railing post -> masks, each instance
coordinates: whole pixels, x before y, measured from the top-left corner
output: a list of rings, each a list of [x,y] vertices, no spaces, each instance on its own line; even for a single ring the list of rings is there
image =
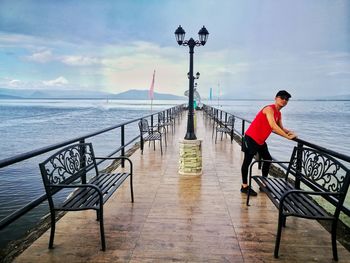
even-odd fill
[[[153,131],[153,113],[151,116],[151,125]]]
[[[121,156],[125,156],[125,127],[123,124],[121,127]],[[121,159],[121,167],[124,168],[125,166],[125,160],[123,159]]]
[[[244,140],[245,126],[245,120],[242,119],[242,128],[241,132],[242,136],[241,141],[241,151],[243,151],[244,147]]]
[[[81,178],[82,184],[86,184],[87,180],[86,182],[86,173],[85,169],[83,169],[86,166],[85,154],[86,152],[85,147],[79,147],[80,155],[80,168],[84,170],[83,171],[82,175],[81,173]],[[79,143],[84,144],[85,142],[84,138],[83,140],[82,138],[79,142]]]
[[[140,145],[141,155],[143,152],[144,145],[143,134],[143,129],[144,129],[142,121],[143,120],[141,117],[140,122],[141,120],[140,135]]]
[[[297,189],[300,189],[300,179],[299,172],[301,172],[302,166],[302,152],[301,147],[303,147],[303,144],[299,142],[297,144],[298,150],[297,148],[296,159],[297,157],[296,168],[295,184],[295,188]]]

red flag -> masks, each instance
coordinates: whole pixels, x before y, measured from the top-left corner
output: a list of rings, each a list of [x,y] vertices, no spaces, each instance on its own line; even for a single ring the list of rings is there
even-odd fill
[[[155,75],[155,69],[154,71],[151,85],[149,92],[149,97],[152,101],[154,98],[154,89]]]

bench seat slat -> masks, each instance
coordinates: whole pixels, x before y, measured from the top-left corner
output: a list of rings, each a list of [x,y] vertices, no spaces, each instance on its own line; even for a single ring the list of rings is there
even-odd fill
[[[311,198],[309,195],[301,194],[294,194],[290,195],[285,199],[289,199],[294,205],[291,210],[285,210],[284,213],[286,215],[296,215],[308,218],[317,218],[321,217],[323,218],[328,215],[316,204],[312,201],[311,202]]]
[[[144,137],[144,140],[159,140],[161,136],[159,133],[152,133],[154,134],[150,134]]]
[[[309,218],[332,218],[325,210],[315,203],[309,195],[303,194],[294,194],[287,196],[284,202],[284,207],[283,207],[285,215],[292,215],[304,217]],[[284,179],[282,178],[267,178],[260,176],[251,176],[257,182],[260,187],[267,189],[266,193],[276,207],[279,208],[280,200],[283,194],[290,190],[295,189],[293,185]]]
[[[103,194],[103,203],[104,203],[111,197],[114,192],[114,188],[118,188],[124,181],[129,175],[128,173],[119,173],[117,174],[112,174],[112,176],[111,176],[108,174],[111,178],[112,180],[107,181],[103,184],[100,183],[102,182],[95,182],[95,184],[101,187],[101,190]],[[95,200],[90,200],[90,202],[86,205],[89,205],[98,204],[99,198],[97,194],[95,197],[94,195]]]
[[[96,190],[89,187],[90,188],[77,188],[77,190],[64,202],[60,208],[76,210],[75,209],[81,208],[96,207],[96,203],[88,206],[86,202],[95,196],[98,196]],[[105,181],[109,179],[111,177],[104,176],[99,176],[100,182],[100,184]],[[94,179],[93,177],[89,183],[97,185],[94,183]],[[101,189],[102,193],[104,192]]]
[[[99,206],[99,196],[95,189],[89,188],[78,188],[73,195],[68,198],[62,205],[59,209],[71,210],[82,209],[90,209],[95,207],[97,209]],[[103,195],[103,203],[105,203],[111,196],[114,192],[114,188],[118,188],[121,184],[129,175],[128,173],[124,173],[112,174],[105,173],[101,174],[97,177],[92,178],[89,183],[93,184],[99,187]]]
[[[223,132],[230,133],[231,131],[231,129],[226,127],[218,127],[217,130],[217,132]]]
[[[285,192],[289,190],[293,189],[292,185],[288,182],[281,178],[268,178],[266,181],[266,178],[261,176],[253,176],[252,179],[254,179],[262,189],[268,189],[265,192],[273,203],[278,209],[279,205],[279,201],[283,194]],[[284,205],[289,208],[287,209],[292,209],[290,204],[287,199],[287,201]]]

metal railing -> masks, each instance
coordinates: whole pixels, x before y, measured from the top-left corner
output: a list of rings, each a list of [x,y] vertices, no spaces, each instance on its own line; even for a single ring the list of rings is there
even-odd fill
[[[216,108],[209,105],[203,104],[203,110],[206,115],[213,119],[214,123],[213,124],[213,129],[215,128],[215,124],[219,122],[223,123],[227,122],[229,116],[234,116],[235,119],[239,119],[241,121],[241,125],[240,129],[234,129],[235,134],[239,136],[241,141],[248,125],[251,121],[227,112]],[[298,147],[306,146],[321,151],[330,155],[338,159],[343,161],[349,165],[350,163],[350,156],[334,151],[302,139],[298,138],[294,138],[293,141],[296,142]],[[350,207],[344,206],[342,210],[346,215],[350,216]],[[277,164],[285,169],[288,168],[283,164]],[[273,157],[271,157],[277,161],[279,160]]]
[[[120,152],[121,156],[125,155],[125,148],[140,138],[140,134],[127,142],[125,142],[125,126],[136,123],[142,119],[150,119],[151,126],[153,126],[154,122],[159,120],[158,118],[154,119],[161,112],[166,120],[172,118],[178,114],[184,109],[183,105],[178,105],[173,107],[157,112],[113,126],[91,133],[68,140],[51,145],[31,151],[8,158],[0,160],[0,169],[29,159],[33,158],[76,142],[85,143],[85,140],[110,131],[120,129],[120,147],[114,150],[106,156],[110,157]],[[4,218],[0,222],[0,230],[4,229],[5,227],[14,222],[21,217],[42,203],[47,199],[46,194],[44,194],[20,208]],[[98,165],[100,164],[105,161],[100,161],[96,164]],[[123,162],[121,165],[123,166]]]

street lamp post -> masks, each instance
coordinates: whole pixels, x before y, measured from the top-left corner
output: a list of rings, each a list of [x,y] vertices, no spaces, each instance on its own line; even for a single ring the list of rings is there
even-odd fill
[[[188,110],[187,131],[184,139],[189,140],[197,140],[194,130],[194,107],[193,103],[194,99],[194,81],[195,77],[193,75],[193,59],[194,47],[197,46],[205,45],[207,41],[209,33],[205,27],[203,26],[198,33],[199,37],[199,41],[192,38],[188,40],[184,40],[185,36],[185,30],[180,25],[175,32],[176,39],[179,45],[185,46],[189,46],[190,61],[188,78],[189,76],[189,95]],[[199,73],[196,74],[197,80],[199,77]]]

